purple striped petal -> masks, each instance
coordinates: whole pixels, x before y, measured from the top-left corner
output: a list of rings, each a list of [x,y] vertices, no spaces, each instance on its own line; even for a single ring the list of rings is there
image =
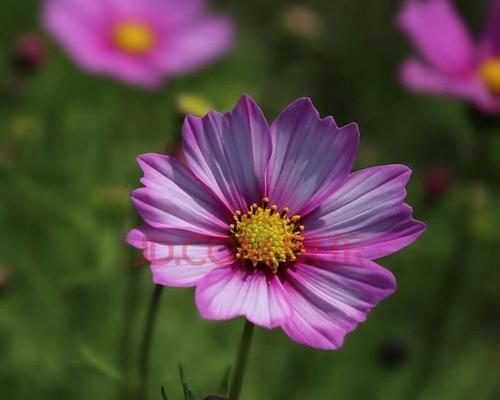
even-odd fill
[[[185,231],[165,230],[145,226],[130,230],[127,239],[128,243],[135,247],[143,250],[144,257],[150,262],[153,276],[153,281],[157,284],[174,287],[187,287],[194,286],[208,273],[216,268],[224,267],[234,262],[234,254],[229,244],[225,241]]]
[[[186,117],[183,129],[183,150],[189,166],[196,176],[210,187],[224,202],[233,211],[240,210],[245,211],[254,202],[260,202],[264,192],[264,184],[265,172],[271,152],[271,140],[268,125],[260,109],[249,96],[243,96],[232,112],[224,114],[212,112],[202,119],[191,116]]]
[[[288,269],[283,284],[294,309],[294,314],[283,327],[284,331],[294,340],[302,344],[321,349],[339,349],[343,344],[345,335],[355,329],[358,324],[366,320],[368,314],[374,306],[394,292],[396,283],[394,277],[391,272],[366,259],[363,263],[346,265],[316,261],[316,266],[297,263],[295,267]]]
[[[398,17],[398,23],[400,27],[409,37],[416,47],[429,63],[441,71],[458,76],[468,75],[473,72],[476,57],[474,44],[464,24],[456,12],[449,0],[428,0],[424,1],[414,0],[407,0],[404,5]]]
[[[291,316],[290,304],[287,299],[287,295],[279,279],[275,276],[267,276],[259,270],[249,270],[236,266],[212,270],[196,287],[196,303],[203,318],[218,320],[225,320],[240,316],[244,316],[250,321],[256,325],[271,329],[284,324]]]
[[[383,257],[393,253],[408,245],[418,238],[425,228],[423,223],[413,220],[411,216],[411,208],[403,203],[406,193],[405,187],[411,174],[411,169],[401,165],[388,165],[367,169],[351,174],[341,187],[304,221],[306,228],[304,246],[310,254],[317,253],[323,256],[340,257],[344,260],[351,258],[359,259],[364,258],[373,259]]]
[[[146,154],[139,157],[138,161],[144,173],[141,183],[146,187],[133,191],[132,200],[138,212],[148,225],[162,229],[182,229],[214,237],[228,238],[228,222],[231,216],[228,211],[210,190],[191,173],[183,164],[172,158],[157,154]]]
[[[323,200],[335,190],[336,185],[344,179],[351,170],[358,147],[359,135],[357,125],[352,123],[339,129],[332,117],[320,118],[319,114],[309,99],[302,98],[289,105],[272,124],[271,129],[273,151],[269,165],[267,176],[268,193],[272,203],[276,204],[280,207],[290,207],[290,214],[298,213],[303,215],[315,208]]]

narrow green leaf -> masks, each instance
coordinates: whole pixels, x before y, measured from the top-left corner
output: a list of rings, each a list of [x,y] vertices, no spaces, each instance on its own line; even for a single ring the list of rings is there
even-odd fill
[[[228,392],[229,384],[229,380],[231,371],[231,367],[229,366],[228,366],[223,377],[223,379],[219,388],[217,392],[217,394],[224,397],[227,396]]]
[[[195,400],[195,398],[188,385],[185,379],[184,371],[181,364],[180,366],[179,364],[179,371],[183,388],[185,399],[186,400]]]
[[[110,364],[99,355],[90,347],[82,344],[80,347],[80,352],[82,359],[83,365],[91,368],[95,372],[109,379],[113,380],[118,381],[122,380],[122,376],[116,368]]]
[[[165,386],[161,386],[161,390],[162,400],[168,400],[168,395],[167,397],[166,391],[164,387]]]

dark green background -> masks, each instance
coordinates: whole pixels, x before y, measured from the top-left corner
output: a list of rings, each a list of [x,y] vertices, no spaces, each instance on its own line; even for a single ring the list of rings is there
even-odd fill
[[[286,105],[299,96],[310,96],[322,114],[333,114],[339,124],[358,121],[361,131],[361,148],[356,168],[389,163],[404,163],[414,168],[408,197],[417,218],[429,224],[426,234],[415,244],[380,263],[396,273],[399,290],[371,314],[370,319],[347,338],[344,349],[331,353],[296,345],[280,331],[257,330],[242,397],[246,400],[277,399],[396,399],[491,400],[500,398],[499,364],[500,354],[500,270],[498,266],[499,227],[500,119],[486,118],[456,101],[412,94],[401,88],[395,77],[399,63],[413,50],[393,24],[399,1],[345,0],[303,2],[319,16],[318,33],[306,38],[289,33],[283,23],[283,15],[292,2],[259,0],[217,2],[217,7],[232,12],[238,25],[238,43],[233,52],[205,70],[169,81],[161,92],[150,93],[81,72],[49,37],[49,59],[34,75],[25,77],[21,93],[11,94],[12,79],[19,79],[10,62],[12,40],[22,32],[39,30],[37,1],[2,0],[0,11],[0,269],[9,273],[10,283],[0,295],[0,399],[128,399],[137,361],[137,347],[152,286],[148,268],[132,269],[131,264],[140,254],[124,245],[124,234],[137,222],[127,194],[139,184],[140,171],[135,162],[136,154],[155,151],[173,152],[180,135],[182,117],[176,109],[176,96],[186,92],[202,96],[222,112],[231,108],[243,91],[250,94],[259,102],[270,120]],[[191,289],[167,289],[164,293],[153,347],[149,399],[160,399],[160,385],[166,385],[173,400],[182,398],[176,365],[181,362],[198,399],[216,390],[225,367],[233,362],[243,320],[224,322],[203,321],[197,314]],[[453,185],[443,198],[429,202],[422,183],[423,172],[433,163],[445,164],[455,173]],[[480,29],[487,2],[459,2],[459,9],[477,33]],[[379,354],[388,342],[403,348],[408,357],[390,368]]]

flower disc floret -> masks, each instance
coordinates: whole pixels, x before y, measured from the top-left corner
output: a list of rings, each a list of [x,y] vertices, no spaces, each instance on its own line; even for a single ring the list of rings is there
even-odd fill
[[[112,37],[113,41],[117,48],[126,53],[140,55],[148,52],[153,49],[155,42],[155,35],[151,27],[147,24],[140,22],[133,22],[123,22],[116,25],[113,30]]]
[[[483,81],[490,90],[496,95],[500,95],[500,58],[496,58],[486,61],[481,64],[479,72],[481,77]]]
[[[268,208],[269,198],[264,198],[262,205],[252,204],[249,211],[245,213],[237,211],[234,216],[236,223],[230,225],[230,232],[236,242],[236,255],[242,262],[249,261],[255,267],[261,266],[277,273],[282,264],[295,261],[298,255],[304,251],[303,244],[304,237],[300,234],[304,229],[304,225],[299,225],[300,215],[287,216],[288,209],[284,208],[280,213],[276,204]]]

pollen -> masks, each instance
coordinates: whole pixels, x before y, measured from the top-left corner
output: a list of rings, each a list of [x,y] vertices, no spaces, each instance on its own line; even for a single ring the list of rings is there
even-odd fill
[[[118,24],[113,28],[112,35],[112,41],[118,48],[124,52],[135,55],[141,55],[147,53],[154,47],[155,41],[155,35],[152,28],[148,24],[140,22],[123,22]]]
[[[284,208],[279,213],[277,205],[269,206],[269,199],[264,197],[262,205],[252,204],[249,211],[245,213],[237,211],[234,216],[235,224],[230,224],[230,232],[236,243],[236,256],[243,262],[249,261],[253,267],[264,267],[276,274],[282,264],[295,261],[298,255],[304,252],[302,232],[305,226],[300,225],[300,215],[287,216],[288,208]]]
[[[479,69],[479,73],[483,81],[494,94],[500,95],[500,58],[495,58],[484,62]]]

